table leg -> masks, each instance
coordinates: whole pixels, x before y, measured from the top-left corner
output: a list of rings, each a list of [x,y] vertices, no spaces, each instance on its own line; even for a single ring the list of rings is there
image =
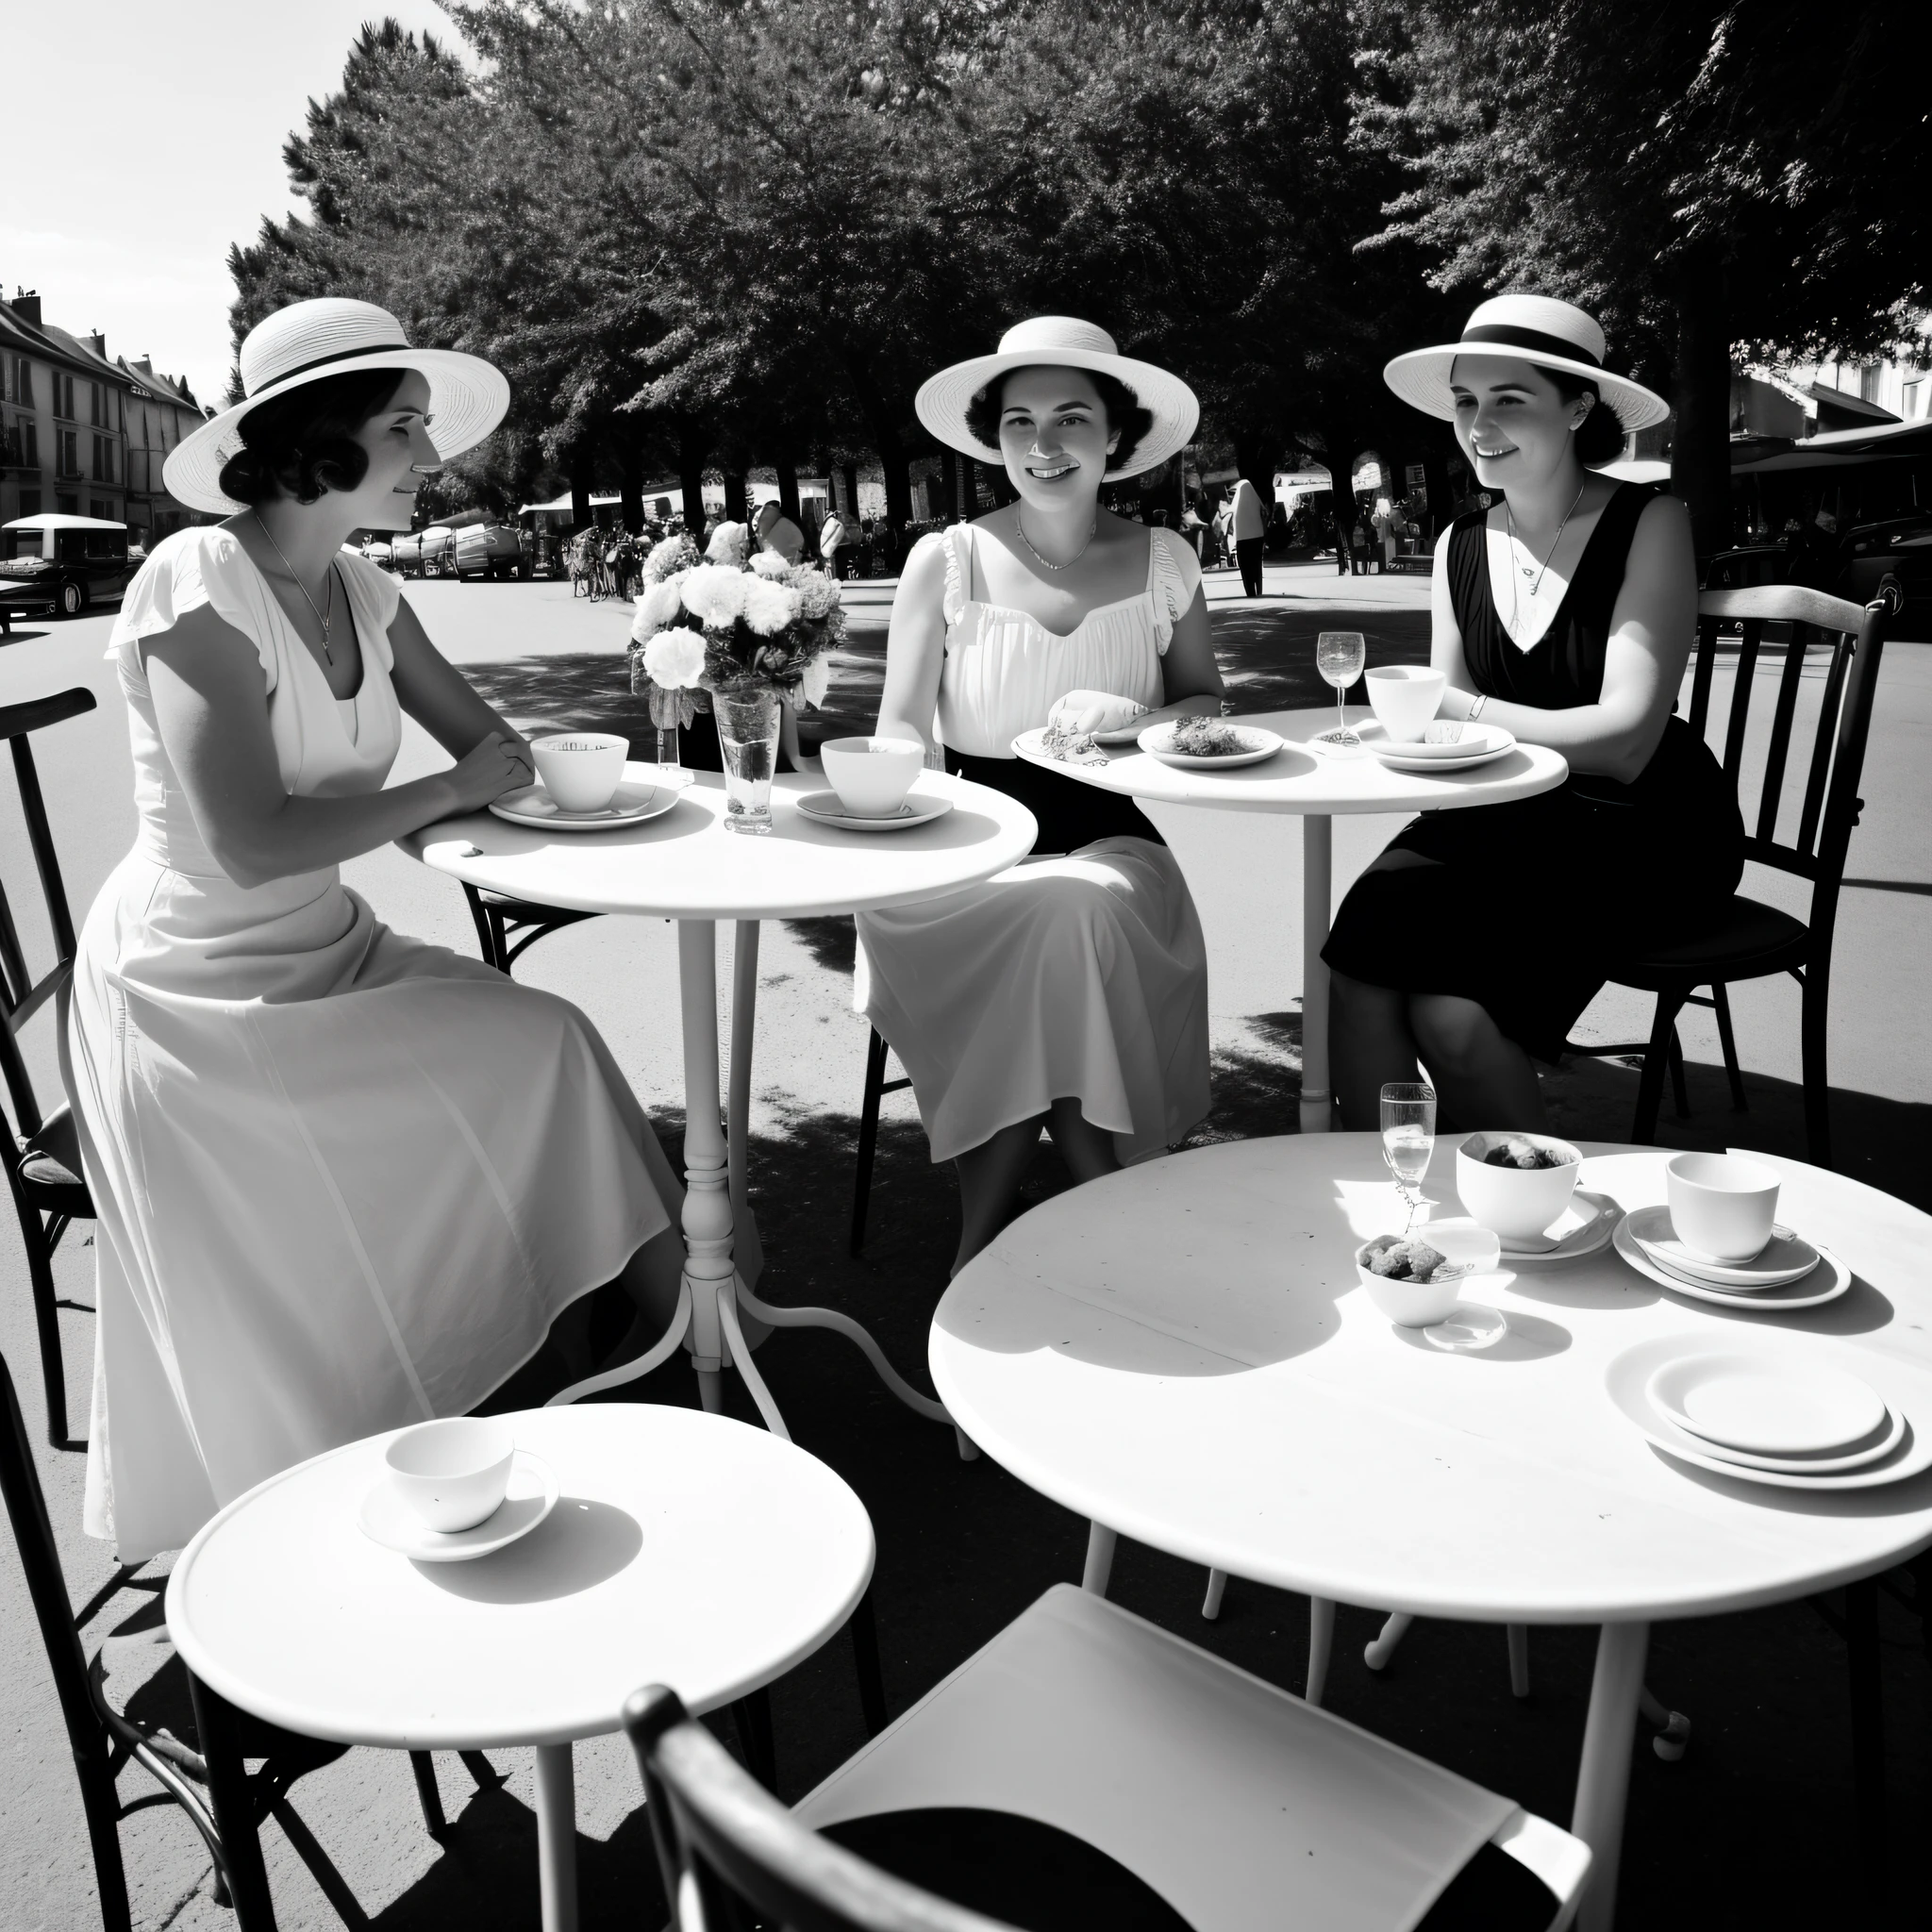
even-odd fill
[[[258,1836],[256,1805],[242,1753],[237,1714],[234,1708],[190,1673],[189,1687],[198,1740],[207,1769],[207,1783],[222,1851],[222,1860],[238,1927],[243,1932],[275,1932],[275,1919]]]
[[[720,1112],[715,921],[687,920],[679,922],[678,934],[686,1109],[684,1150],[686,1188],[681,1225],[687,1251],[685,1280],[691,1297],[691,1346],[704,1408],[715,1412],[722,1407],[719,1374],[724,1342],[717,1312],[717,1289],[732,1280],[733,1223],[727,1160]]]
[[[1304,815],[1302,1078],[1299,1124],[1303,1133],[1327,1132],[1332,1127],[1328,1040],[1329,972],[1321,956],[1330,931],[1332,894],[1332,819],[1324,813]]]
[[[536,1774],[541,1932],[576,1932],[578,1922],[577,1879],[575,1861],[573,1746],[567,1743],[536,1747]]]
[[[1083,1590],[1103,1597],[1107,1596],[1117,1541],[1116,1532],[1093,1521],[1090,1525],[1090,1534],[1082,1582]]]
[[[1604,1624],[1600,1634],[1571,1829],[1591,1848],[1593,1862],[1576,1922],[1580,1932],[1610,1932],[1615,1921],[1617,1884],[1631,1758],[1650,1629],[1647,1622]]]

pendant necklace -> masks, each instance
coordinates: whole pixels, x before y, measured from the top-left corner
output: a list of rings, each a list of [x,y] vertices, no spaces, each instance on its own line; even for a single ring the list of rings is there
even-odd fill
[[[1056,573],[1062,572],[1080,560],[1091,544],[1097,530],[1097,509],[1087,539],[1074,558],[1061,564],[1057,564],[1044,558],[1032,543],[1025,531],[1023,517],[1016,512],[1016,526],[1024,543],[1033,557],[1043,568]]]
[[[334,566],[332,561],[327,574],[325,589],[326,609],[318,607],[296,574],[258,511],[250,510],[253,516],[319,623],[323,633],[323,646],[326,662],[332,667],[334,662],[330,643],[330,630],[332,618]]]
[[[1532,598],[1539,593],[1541,582],[1569,521],[1579,504],[1588,481],[1587,477],[1580,484],[1576,496],[1563,517],[1550,547],[1540,568],[1536,566],[1533,552],[1529,552],[1531,563],[1519,565],[1525,579],[1534,578],[1531,588]],[[1517,547],[1528,552],[1528,546],[1523,542],[1517,532],[1507,495],[1505,501],[1506,518],[1512,545],[1512,555]]]

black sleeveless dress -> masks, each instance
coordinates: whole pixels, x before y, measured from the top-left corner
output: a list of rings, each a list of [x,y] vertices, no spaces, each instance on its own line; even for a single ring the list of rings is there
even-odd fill
[[[1707,746],[1674,713],[1647,767],[1631,784],[1574,772],[1558,790],[1524,801],[1423,814],[1397,836],[1346,894],[1323,956],[1331,969],[1369,985],[1463,996],[1482,1005],[1504,1033],[1538,1058],[1555,1062],[1574,1022],[1605,982],[1609,963],[1651,942],[1696,930],[1740,883],[1744,833],[1733,788]],[[1474,511],[1451,525],[1446,566],[1467,668],[1475,690],[1499,701],[1557,710],[1599,700],[1612,615],[1636,528],[1652,491],[1624,483],[1603,508],[1570,587],[1543,639],[1526,651],[1511,640],[1493,604],[1487,558],[1486,511]]]

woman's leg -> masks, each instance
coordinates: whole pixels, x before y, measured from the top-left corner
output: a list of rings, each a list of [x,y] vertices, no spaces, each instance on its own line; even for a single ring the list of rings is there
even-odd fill
[[[634,1252],[617,1279],[633,1302],[637,1314],[623,1340],[599,1367],[612,1367],[641,1355],[666,1332],[676,1310],[686,1255],[680,1230],[675,1224],[664,1229]],[[573,1379],[588,1374],[588,1330],[590,1297],[585,1297],[553,1325],[553,1340],[578,1307],[584,1310],[586,1367],[579,1369],[572,1362]]]
[[[1440,1095],[1442,1108],[1461,1127],[1545,1131],[1547,1116],[1538,1078],[1528,1053],[1503,1034],[1483,1006],[1466,997],[1445,994],[1420,994],[1407,996],[1409,1026]]]
[[[998,1130],[990,1140],[958,1157],[955,1163],[959,1180],[962,1215],[962,1233],[951,1272],[954,1275],[991,1242],[1010,1217],[1022,1177],[1048,1116],[1038,1116]]]
[[[1331,974],[1329,1033],[1330,1073],[1345,1130],[1378,1131],[1380,1088],[1390,1082],[1415,1082],[1419,1077],[1417,1042],[1408,1024],[1409,996],[1391,989],[1371,985],[1337,973]]]
[[[1077,1097],[1068,1096],[1054,1100],[1047,1125],[1057,1147],[1077,1185],[1120,1170],[1113,1133],[1085,1120]]]

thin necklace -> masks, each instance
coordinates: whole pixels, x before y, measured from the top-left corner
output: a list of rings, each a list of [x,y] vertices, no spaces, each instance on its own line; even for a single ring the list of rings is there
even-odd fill
[[[1016,525],[1023,541],[1035,559],[1045,569],[1058,573],[1070,568],[1081,558],[1091,542],[1097,530],[1097,509],[1087,539],[1074,558],[1061,564],[1057,564],[1044,558],[1031,542],[1024,529],[1024,517],[1016,510]]]
[[[1538,593],[1551,559],[1567,525],[1578,505],[1587,484],[1587,476],[1579,485],[1578,492],[1562,519],[1549,550],[1540,568],[1535,568],[1534,552],[1529,552],[1532,560],[1530,564],[1519,566],[1524,578],[1529,579],[1534,572],[1535,580],[1531,586],[1532,598]],[[1520,539],[1513,522],[1513,514],[1506,493],[1505,503],[1506,518],[1512,544],[1528,552],[1528,546]]]
[[[332,560],[327,573],[325,586],[326,609],[318,608],[258,513],[251,508],[251,513],[321,625],[323,633],[323,645],[326,661],[332,667],[334,662],[329,640],[332,616],[334,568]]]

